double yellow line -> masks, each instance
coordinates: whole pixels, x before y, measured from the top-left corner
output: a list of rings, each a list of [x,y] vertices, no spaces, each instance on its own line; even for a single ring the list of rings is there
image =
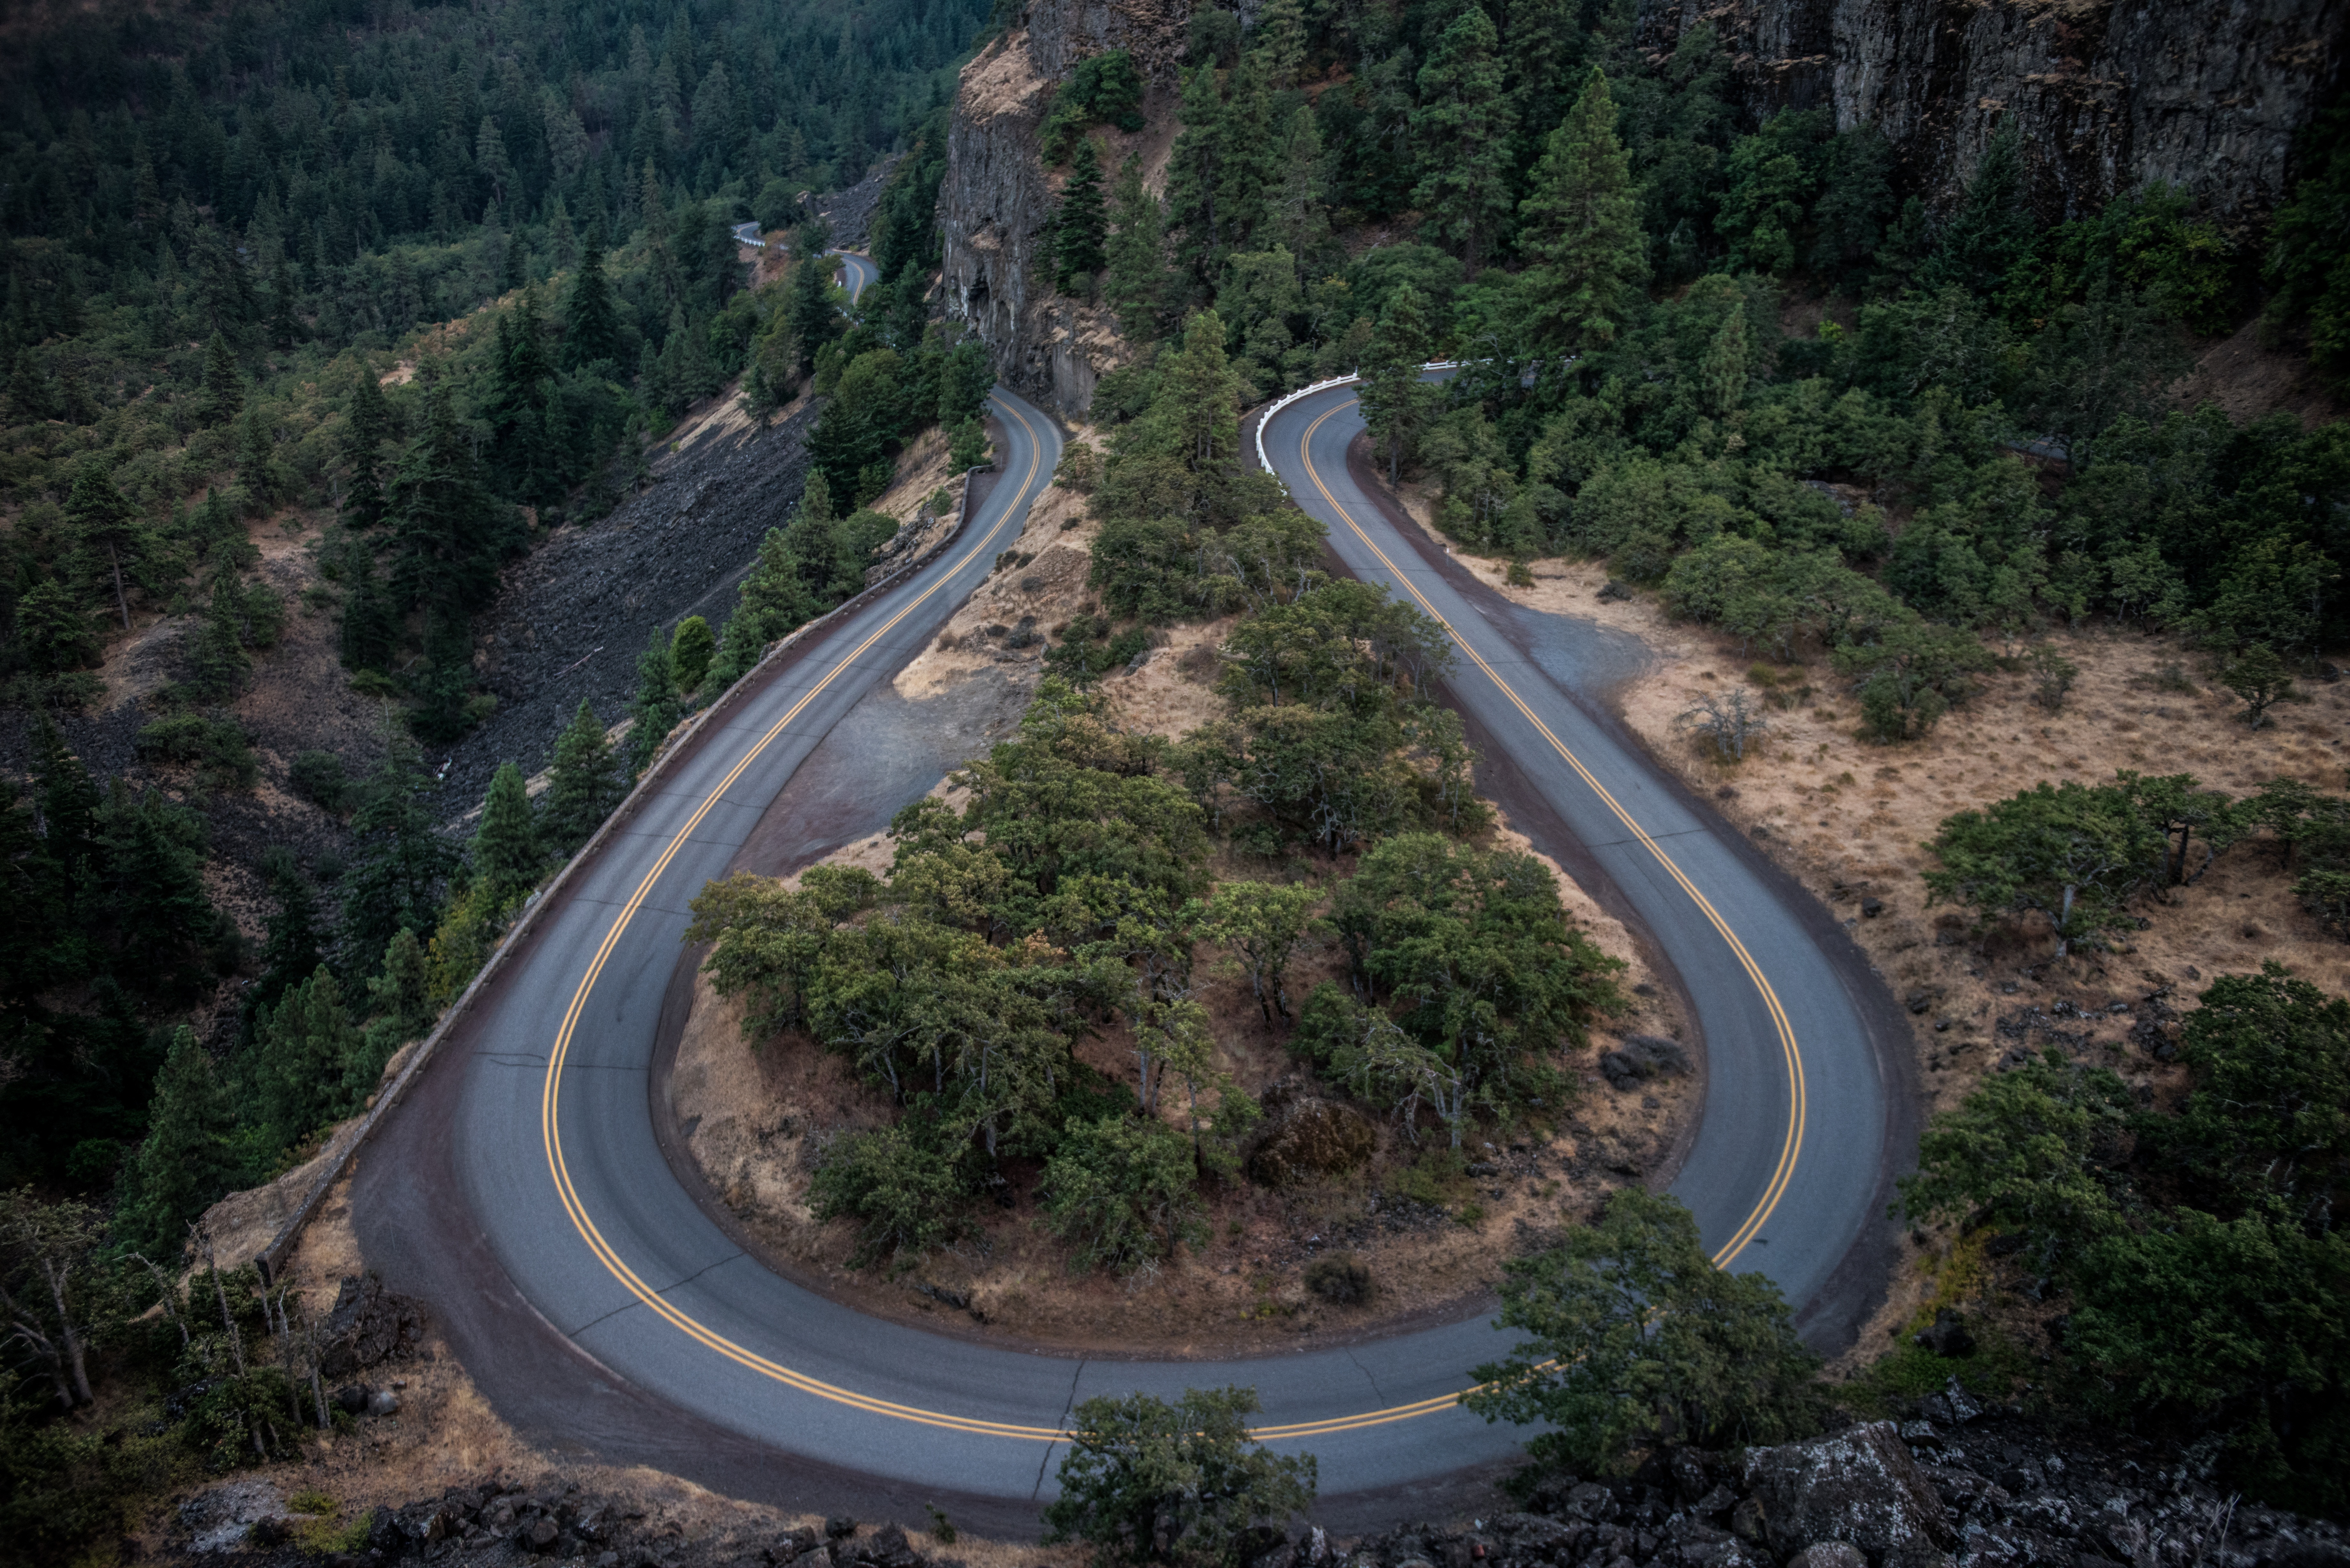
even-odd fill
[[[1702,892],[1627,809],[1452,624],[1446,619],[1334,496],[1311,460],[1310,442],[1322,425],[1359,400],[1348,398],[1313,421],[1300,438],[1299,455],[1303,467],[1325,502],[1421,607],[1482,672],[1688,896],[1723,940],[1756,988],[1772,1020],[1783,1051],[1791,1095],[1789,1119],[1773,1176],[1752,1212],[1712,1258],[1717,1267],[1726,1267],[1749,1243],[1775,1208],[1792,1177],[1801,1147],[1807,1108],[1807,1096],[1800,1050],[1791,1023],[1775,992],[1745,945]]]
[[[687,1337],[745,1369],[797,1391],[853,1409],[962,1434],[1050,1443],[1070,1436],[1064,1428],[991,1421],[940,1412],[868,1396],[796,1371],[746,1348],[672,1304],[643,1280],[602,1235],[577,1192],[567,1168],[560,1127],[562,1076],[569,1048],[593,988],[632,919],[685,843],[735,782],[832,682],[955,575],[951,568],[836,664],[764,733],[671,838],[616,918],[596,952],[560,1023],[541,1093],[542,1140],[559,1199],[580,1237],[625,1291]],[[1698,904],[1755,981],[1774,1020],[1788,1060],[1794,1101],[1785,1146],[1767,1195],[1715,1262],[1726,1264],[1768,1217],[1792,1172],[1802,1135],[1804,1086],[1794,1034],[1775,995],[1744,946],[1685,875],[1465,639],[1442,618],[1330,493],[1305,450],[1315,431],[1347,404],[1315,420],[1301,442],[1301,458],[1325,500],[1589,785]],[[1254,1429],[1259,1440],[1299,1439],[1375,1428],[1457,1407],[1459,1395],[1450,1394],[1394,1407],[1319,1420]],[[1032,451],[1020,497],[985,537],[972,543],[963,558],[983,552],[1024,503],[1037,475],[1041,446],[1025,417],[1007,406],[1005,411],[1030,434]]]

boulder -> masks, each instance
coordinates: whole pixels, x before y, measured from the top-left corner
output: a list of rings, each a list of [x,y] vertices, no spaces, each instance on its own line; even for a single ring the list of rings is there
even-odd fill
[[[1976,1345],[1966,1328],[1960,1314],[1949,1308],[1938,1310],[1933,1324],[1913,1336],[1913,1342],[1935,1355],[1950,1358],[1959,1358],[1971,1355]]]
[[[1803,1550],[1789,1561],[1786,1568],[1868,1568],[1867,1559],[1858,1549],[1846,1542],[1833,1541],[1816,1543]]]
[[[190,1552],[197,1553],[225,1552],[243,1545],[257,1525],[281,1518],[285,1511],[282,1497],[274,1483],[257,1478],[230,1482],[198,1494],[179,1509],[180,1522],[188,1532]]]
[[[1623,1090],[1653,1078],[1689,1071],[1688,1054],[1679,1043],[1661,1036],[1637,1034],[1625,1037],[1617,1049],[1602,1054],[1597,1065],[1613,1088]]]
[[[1312,1097],[1298,1099],[1282,1113],[1260,1143],[1251,1160],[1251,1173],[1261,1185],[1280,1189],[1352,1170],[1367,1159],[1376,1147],[1377,1134],[1368,1120],[1350,1107],[1325,1099]]]
[[[1942,1568],[1945,1546],[1955,1541],[1951,1521],[1939,1496],[1917,1466],[1891,1422],[1875,1422],[1811,1440],[1748,1451],[1742,1474],[1752,1501],[1759,1503],[1768,1543],[1783,1558],[1823,1542],[1843,1542],[1863,1552],[1872,1568]]]
[[[318,1366],[323,1376],[342,1379],[389,1358],[413,1354],[422,1336],[424,1320],[420,1302],[385,1291],[380,1277],[371,1272],[362,1276],[345,1276],[327,1324],[327,1343]]]

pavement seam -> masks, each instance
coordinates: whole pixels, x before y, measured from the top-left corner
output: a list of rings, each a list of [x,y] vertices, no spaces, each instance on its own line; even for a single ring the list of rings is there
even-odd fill
[[[1375,1397],[1382,1404],[1386,1404],[1387,1397],[1379,1386],[1376,1377],[1360,1361],[1350,1347],[1345,1351],[1349,1360],[1364,1376],[1372,1388]]]
[[[1075,1396],[1087,1361],[1080,1359],[1073,1375],[1070,1389],[1066,1400],[1064,1413],[1061,1421],[1064,1428],[1074,1408]],[[1054,1449],[1061,1445],[1056,1441],[1046,1444],[1040,1460],[1036,1481],[1032,1489],[1031,1501],[1035,1501],[1040,1497],[1045,1469]]]

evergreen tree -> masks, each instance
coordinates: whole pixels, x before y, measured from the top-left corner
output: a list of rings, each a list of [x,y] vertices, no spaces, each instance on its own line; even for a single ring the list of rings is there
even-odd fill
[[[364,786],[362,804],[351,823],[356,846],[342,884],[342,924],[345,953],[361,964],[382,953],[397,931],[429,932],[435,924],[443,886],[457,862],[455,851],[436,829],[430,799],[436,784],[421,767],[413,747],[395,738],[386,757]]]
[[[1737,411],[1742,402],[1750,374],[1749,334],[1743,301],[1734,299],[1710,340],[1697,368],[1700,405],[1711,417],[1724,418]]]
[[[1241,378],[1232,367],[1225,348],[1226,330],[1221,317],[1212,310],[1199,313],[1187,324],[1181,349],[1162,357],[1158,406],[1170,410],[1180,459],[1195,472],[1221,472],[1236,454]]]
[[[355,541],[346,555],[346,591],[338,649],[343,665],[352,670],[386,669],[396,643],[398,628],[387,589],[375,572],[372,551],[364,542]]]
[[[710,668],[717,646],[706,619],[700,616],[689,616],[681,621],[675,631],[671,645],[671,658],[678,688],[681,693],[691,694],[700,688]]]
[[[1612,341],[1638,296],[1638,286],[1646,274],[1646,238],[1640,226],[1638,192],[1617,130],[1617,112],[1605,74],[1594,67],[1579,99],[1551,136],[1527,198],[1521,204],[1521,248],[1533,264],[1522,285],[1534,317],[1534,338],[1544,348],[1572,352]]]
[[[1951,215],[1918,278],[1927,288],[1955,282],[1979,296],[1996,294],[2008,280],[2012,270],[2030,256],[2036,230],[2025,187],[2020,131],[2012,120],[1994,134],[1956,213]]]
[[[261,959],[263,972],[245,999],[247,1008],[256,1011],[274,1005],[286,991],[317,968],[323,959],[323,934],[314,890],[289,850],[278,845],[264,855],[262,865],[268,892],[275,907],[265,921],[266,937]]]
[[[546,843],[559,853],[568,854],[586,842],[620,800],[624,791],[616,773],[606,730],[584,697],[576,716],[556,739],[544,805],[543,834]]]
[[[215,428],[233,422],[244,408],[244,392],[235,358],[224,334],[215,329],[207,345],[203,382],[204,395],[202,416],[205,423]]]
[[[241,1175],[230,1140],[235,1116],[228,1093],[212,1059],[190,1027],[174,1029],[163,1069],[157,1075],[148,1110],[148,1132],[124,1169],[118,1225],[126,1242],[165,1266],[179,1257],[186,1228]]]
[[[258,403],[249,406],[239,423],[236,460],[237,476],[244,490],[246,509],[252,515],[264,516],[273,511],[283,495],[284,479],[276,462],[273,443]]]
[[[1325,150],[1317,123],[1312,109],[1302,105],[1291,113],[1274,164],[1276,177],[1267,192],[1267,237],[1275,247],[1287,249],[1305,264],[1321,253],[1329,237],[1329,215],[1326,200]]]
[[[1422,295],[1407,281],[1391,291],[1367,354],[1359,398],[1367,431],[1375,448],[1383,449],[1391,483],[1399,482],[1404,462],[1413,455],[1434,407],[1433,389],[1420,379],[1420,367],[1427,362],[1431,347]]]
[[[433,1021],[435,1011],[431,1002],[431,961],[416,932],[404,928],[395,932],[383,950],[380,971],[365,983],[376,1017],[369,1027],[374,1047],[387,1059],[392,1048],[421,1034]]]
[[[638,662],[639,687],[629,709],[634,722],[629,739],[629,774],[632,779],[641,775],[680,719],[674,669],[671,657],[669,641],[656,627]]]
[[[1431,234],[1458,249],[1472,273],[1502,232],[1511,209],[1512,109],[1504,95],[1498,35],[1482,6],[1466,5],[1440,36],[1419,76],[1419,103],[1411,126],[1423,171],[1411,198],[1428,215]]]
[[[362,1041],[343,1002],[340,984],[323,964],[307,978],[287,991],[276,1007],[263,1014],[247,1069],[255,1120],[270,1149],[286,1148],[348,1110],[352,1103],[346,1083],[361,1054]]]
[[[790,331],[798,345],[799,367],[803,374],[812,371],[816,352],[840,334],[843,320],[834,296],[833,278],[840,264],[826,253],[830,236],[820,221],[812,220],[796,229],[792,244],[793,265],[786,288],[785,309]]]
[[[1262,48],[1247,50],[1230,79],[1228,96],[1222,112],[1222,157],[1215,195],[1220,261],[1231,252],[1258,248],[1255,235],[1264,221],[1266,191],[1277,173],[1278,140],[1274,134],[1274,108],[1267,57]]]
[[[274,269],[271,292],[272,310],[267,328],[272,345],[282,349],[291,349],[300,339],[304,333],[296,313],[294,284],[291,270],[282,257]]]
[[[1181,237],[1179,253],[1187,269],[1203,284],[1211,278],[1223,249],[1217,204],[1218,192],[1224,182],[1227,151],[1222,101],[1212,64],[1202,64],[1185,79],[1179,114],[1183,128],[1175,142],[1166,174],[1167,222]]]
[[[1107,221],[1097,152],[1091,136],[1079,136],[1055,217],[1055,239],[1057,286],[1066,293],[1089,293],[1093,277],[1106,264]]]
[[[251,665],[240,630],[243,615],[243,591],[235,575],[224,570],[215,576],[190,658],[188,687],[202,701],[223,703],[235,694]]]
[[[421,431],[401,460],[392,483],[390,506],[397,549],[392,578],[401,602],[439,609],[469,611],[485,603],[494,591],[499,565],[521,542],[521,532],[512,509],[495,499],[482,480],[470,441],[456,414],[446,379],[437,382],[425,394]]]
[[[1166,225],[1157,198],[1142,182],[1142,154],[1129,153],[1118,171],[1118,182],[1112,192],[1109,219],[1114,225],[1106,255],[1109,269],[1109,306],[1118,314],[1118,328],[1134,343],[1149,343],[1159,335],[1159,314],[1166,296]]]
[[[137,511],[114,484],[105,461],[94,455],[84,459],[76,470],[65,508],[66,522],[74,546],[88,564],[88,575],[109,584],[124,631],[130,628],[124,578],[125,561],[136,565],[146,547],[148,532]]]
[[[590,223],[583,245],[581,257],[565,308],[561,366],[567,371],[582,369],[599,362],[617,364],[621,353],[621,327],[603,264],[604,254],[599,237],[601,223]]]
[[[532,805],[520,769],[510,761],[499,766],[485,795],[470,857],[476,887],[485,889],[490,908],[504,909],[535,887],[544,858]]]
[[[94,876],[87,876],[83,888],[99,944],[120,961],[111,966],[123,985],[155,995],[186,993],[203,981],[224,919],[210,899],[203,882],[206,833],[203,817],[151,791],[136,791],[120,777],[113,780],[93,820]]]
[[[489,389],[481,412],[490,430],[489,450],[493,470],[508,493],[526,502],[541,502],[560,492],[559,461],[546,441],[550,383],[556,371],[545,345],[535,290],[526,286],[515,307],[498,317]]]
[[[381,445],[389,434],[389,410],[375,374],[362,363],[356,375],[347,410],[342,454],[350,470],[339,511],[346,528],[359,534],[380,524],[386,514]]]

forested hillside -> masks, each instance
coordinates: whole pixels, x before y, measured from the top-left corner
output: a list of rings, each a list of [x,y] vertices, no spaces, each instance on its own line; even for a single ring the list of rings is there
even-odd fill
[[[943,417],[976,462],[985,362],[954,356],[924,319],[943,107],[984,8],[959,4],[777,4],[697,15],[684,5],[404,7],[248,5],[224,11],[79,11],[16,32],[0,72],[0,261],[8,283],[0,331],[0,720],[22,777],[0,782],[0,862],[10,914],[0,972],[0,1186],[32,1184],[4,1262],[12,1292],[51,1240],[123,1290],[124,1246],[177,1257],[188,1221],[224,1190],[278,1172],[371,1093],[385,1061],[463,986],[528,891],[598,825],[677,722],[745,670],[768,643],[854,591],[895,520],[867,510],[904,438]],[[488,712],[471,628],[508,563],[556,526],[590,524],[636,485],[676,417],[744,372],[749,412],[766,414],[813,385],[830,399],[811,443],[817,478],[751,574],[742,612],[716,632],[696,617],[645,650],[625,755],[587,708],[551,752],[507,759],[469,838],[452,837],[420,745],[450,743]],[[328,618],[349,685],[385,712],[372,772],[328,750],[260,759],[234,711],[297,616]],[[800,196],[889,171],[867,244],[886,275],[853,312]],[[292,797],[329,830],[234,869],[266,896],[265,934],[243,937],[222,906],[215,831],[227,801],[247,840]],[[794,227],[790,262],[754,274],[731,226]],[[117,777],[79,759],[68,736],[124,731],[137,757]],[[282,536],[303,562],[295,602],[258,558]],[[125,660],[154,647],[168,675],[125,690]],[[552,786],[533,802],[522,776],[551,763]]]

